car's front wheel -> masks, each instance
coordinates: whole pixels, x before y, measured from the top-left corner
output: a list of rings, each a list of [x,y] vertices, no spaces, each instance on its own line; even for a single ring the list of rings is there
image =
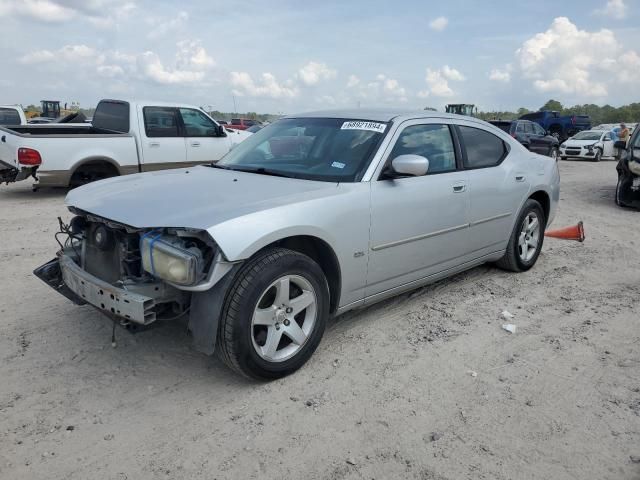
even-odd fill
[[[221,319],[217,351],[224,362],[233,369],[249,377],[268,380],[283,377],[300,368],[311,356],[317,347],[323,335],[329,311],[329,291],[327,281],[319,265],[306,255],[283,248],[275,248],[263,252],[247,262],[239,274],[227,295]]]
[[[520,213],[516,222],[504,255],[496,264],[502,269],[518,272],[529,270],[536,262],[541,250],[543,242],[546,223],[546,219],[543,208],[536,200],[528,199],[524,205]]]
[[[594,160],[596,162],[600,162],[601,160],[602,155],[602,151],[599,149],[597,149],[595,153]]]

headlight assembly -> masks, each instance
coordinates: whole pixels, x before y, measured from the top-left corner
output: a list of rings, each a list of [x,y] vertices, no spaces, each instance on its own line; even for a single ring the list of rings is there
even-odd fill
[[[152,232],[146,234],[142,235],[140,247],[143,269],[155,276],[179,285],[192,285],[197,281],[202,268],[202,253],[195,247],[186,248],[180,238]]]

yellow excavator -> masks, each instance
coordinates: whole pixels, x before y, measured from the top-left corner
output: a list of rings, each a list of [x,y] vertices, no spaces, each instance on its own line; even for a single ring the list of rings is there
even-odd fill
[[[78,113],[79,109],[73,101],[71,109],[66,108],[67,104],[65,102],[65,108],[61,108],[60,101],[54,100],[41,100],[41,107],[40,111],[36,110],[30,110],[25,112],[26,117],[29,119],[40,118],[54,120]]]

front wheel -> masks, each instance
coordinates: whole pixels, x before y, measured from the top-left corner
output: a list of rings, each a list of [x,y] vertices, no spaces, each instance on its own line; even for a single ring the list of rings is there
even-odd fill
[[[593,161],[596,162],[600,162],[602,155],[602,151],[598,149],[595,154]]]
[[[319,265],[307,256],[285,248],[275,248],[266,251],[249,260],[239,273],[227,296],[222,314],[217,349],[222,360],[231,368],[248,377],[267,380],[283,377],[299,369],[311,356],[317,347],[324,332],[329,311],[329,291],[326,279]]]
[[[520,272],[528,270],[536,263],[542,247],[546,222],[544,211],[540,203],[532,199],[528,199],[525,203],[514,226],[505,254],[496,264],[500,268],[516,272]]]

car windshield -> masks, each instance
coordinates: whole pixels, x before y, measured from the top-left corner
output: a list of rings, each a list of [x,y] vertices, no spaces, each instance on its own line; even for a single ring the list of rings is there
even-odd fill
[[[291,118],[278,121],[260,130],[242,142],[217,163],[217,167],[243,171],[305,179],[335,182],[355,182],[361,179],[387,128],[387,123],[362,120],[327,118]]]
[[[571,138],[574,140],[600,140],[601,136],[602,136],[602,132],[584,131],[578,133]]]

